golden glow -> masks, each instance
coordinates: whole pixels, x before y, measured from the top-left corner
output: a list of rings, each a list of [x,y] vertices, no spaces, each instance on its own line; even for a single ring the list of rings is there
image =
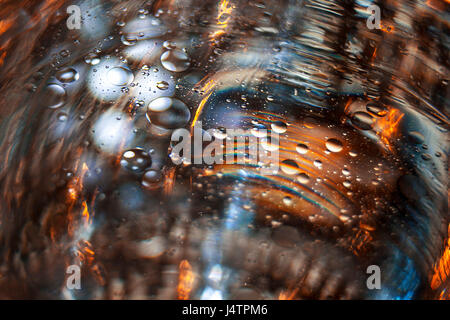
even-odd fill
[[[446,246],[444,251],[440,259],[436,264],[434,268],[434,273],[432,277],[431,284],[431,288],[434,290],[438,289],[448,278],[450,274],[450,223],[448,229],[448,237]],[[441,292],[441,296],[443,295]]]
[[[392,152],[390,140],[396,135],[400,122],[404,115],[397,109],[390,109],[387,115],[377,121],[378,132],[377,133],[382,141],[387,147]]]
[[[177,289],[178,295],[178,299],[181,300],[188,300],[189,298],[190,293],[192,290],[195,278],[195,276],[192,270],[191,266],[187,260],[182,260],[179,267],[179,279]]]

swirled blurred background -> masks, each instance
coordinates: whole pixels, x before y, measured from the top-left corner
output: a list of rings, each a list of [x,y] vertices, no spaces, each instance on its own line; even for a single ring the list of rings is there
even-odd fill
[[[450,219],[448,211],[449,45],[449,0],[343,0],[312,0],[252,1],[230,0],[78,1],[0,0],[0,299],[47,299],[450,299]],[[186,158],[177,166],[173,161],[171,134],[181,128],[191,129],[200,121],[205,129],[216,129],[216,136],[226,140],[226,128],[248,129],[258,137],[262,128],[279,134],[278,144],[265,143],[265,149],[278,148],[280,170],[268,176],[260,168],[271,164],[196,164]],[[381,289],[370,290],[366,284],[370,264],[381,269]],[[67,266],[81,267],[81,289],[67,287]],[[368,29],[369,6],[378,5],[381,15],[379,29]],[[80,26],[76,27],[76,13],[80,12]]]

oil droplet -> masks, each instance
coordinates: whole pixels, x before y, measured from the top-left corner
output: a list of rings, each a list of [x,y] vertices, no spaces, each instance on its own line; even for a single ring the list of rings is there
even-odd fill
[[[337,139],[333,138],[331,138],[326,141],[326,148],[331,152],[338,152],[342,151],[343,147],[343,146],[342,142]]]
[[[287,124],[281,121],[277,121],[273,123],[272,122],[271,127],[273,131],[278,133],[282,133],[286,132],[287,128]]]
[[[127,85],[133,81],[134,77],[131,71],[122,67],[115,67],[108,71],[108,81],[112,84],[118,86],[123,86]]]
[[[183,51],[179,50],[168,50],[161,55],[161,62],[164,68],[168,70],[168,71],[177,72],[182,72],[188,69],[190,65],[189,59],[187,55]]]
[[[315,166],[320,169],[322,168],[322,162],[320,160],[316,160],[313,162],[314,166]]]
[[[100,59],[96,54],[92,53],[89,53],[84,59],[84,61],[88,64],[92,65],[96,65],[100,63]]]
[[[60,107],[65,103],[66,97],[66,93],[65,89],[61,86],[57,84],[49,84],[44,90],[45,103],[48,108],[55,109]]]
[[[306,184],[310,181],[310,177],[305,173],[301,173],[297,176],[297,180],[301,183],[304,184]]]
[[[165,97],[161,97],[154,100],[149,104],[146,115],[149,122],[161,127],[168,129],[174,129],[182,127],[187,124],[191,116],[190,112],[187,106],[180,100],[173,98]]]
[[[281,162],[281,170],[285,173],[289,175],[293,175],[298,173],[299,172],[299,168],[298,164],[295,161],[288,159]]]
[[[287,196],[283,198],[283,203],[288,206],[290,206],[292,203],[292,198],[288,196]]]
[[[374,103],[368,103],[366,106],[366,110],[370,113],[379,117],[382,117],[386,115],[387,114],[387,110],[386,108]]]
[[[372,116],[365,112],[356,112],[352,115],[351,120],[352,124],[356,127],[362,130],[369,130],[373,128],[374,123],[374,119]]]
[[[161,90],[167,90],[169,87],[169,83],[165,81],[159,81],[156,85],[157,88]]]
[[[303,144],[298,144],[296,147],[296,151],[300,154],[305,154],[307,153],[309,149],[307,145]]]
[[[71,68],[66,68],[56,73],[55,77],[61,82],[64,83],[69,83],[75,81],[79,79],[79,75],[77,71],[75,69]]]
[[[142,185],[146,188],[150,189],[152,188],[159,187],[160,185],[161,179],[162,177],[161,172],[156,170],[151,169],[146,171],[145,172],[142,178]]]
[[[122,155],[120,163],[123,167],[131,171],[136,172],[140,172],[151,165],[151,158],[148,153],[144,150],[139,148],[136,148],[125,151]]]

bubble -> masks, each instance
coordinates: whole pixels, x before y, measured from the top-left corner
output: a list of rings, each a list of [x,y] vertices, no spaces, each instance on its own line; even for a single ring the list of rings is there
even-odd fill
[[[281,170],[285,173],[289,175],[293,175],[298,173],[299,172],[299,168],[298,164],[295,161],[288,159],[281,162]]]
[[[159,187],[161,180],[162,176],[160,171],[151,169],[146,171],[145,172],[142,178],[142,184],[145,188],[149,189],[157,187]]]
[[[356,112],[352,115],[351,120],[352,124],[356,127],[362,130],[369,130],[373,128],[374,124],[374,119],[372,116],[365,112]]]
[[[61,82],[64,83],[69,83],[75,81],[79,79],[79,74],[75,69],[71,68],[66,68],[56,73],[55,77]]]
[[[131,46],[136,44],[137,42],[137,37],[134,35],[122,35],[121,37],[121,41],[124,45]]]
[[[287,128],[287,124],[281,121],[277,121],[273,123],[272,122],[271,127],[273,131],[278,133],[282,133],[286,132]]]
[[[49,84],[44,90],[44,102],[46,106],[52,109],[55,109],[60,107],[65,104],[66,97],[66,93],[65,89],[61,86],[57,84]]]
[[[296,151],[300,154],[305,154],[307,153],[309,149],[307,145],[303,144],[298,144],[296,147]]]
[[[343,146],[342,142],[337,139],[333,138],[331,138],[326,141],[326,148],[331,152],[338,152],[342,151],[343,147]]]
[[[84,61],[88,64],[92,65],[96,65],[100,63],[100,59],[96,54],[92,53],[89,53],[84,59]]]
[[[108,71],[107,78],[110,83],[117,86],[123,86],[127,85],[132,82],[134,77],[131,71],[123,67],[115,67]]]
[[[185,126],[188,122],[191,115],[189,110],[187,106],[180,100],[173,98],[165,97],[161,97],[152,101],[149,105],[147,111],[147,118],[149,122],[166,129],[174,129],[179,128]]]
[[[322,168],[322,162],[320,160],[316,160],[313,162],[314,166],[315,166],[320,169]]]
[[[387,114],[387,110],[386,108],[374,103],[368,103],[366,106],[366,110],[370,113],[379,117],[382,117],[386,115]]]
[[[283,203],[286,205],[290,206],[292,203],[293,202],[291,197],[287,196],[283,198]]]
[[[349,188],[351,187],[351,182],[347,180],[346,179],[343,183],[344,187]]]
[[[305,184],[306,184],[310,181],[310,177],[305,173],[301,173],[297,175],[297,179],[300,183]]]
[[[169,87],[169,83],[165,81],[159,81],[156,85],[157,88],[161,90],[167,90]]]
[[[190,64],[187,54],[180,50],[168,50],[161,55],[161,62],[164,68],[168,70],[168,71],[177,72],[181,72],[185,71],[189,68]]]
[[[123,167],[131,171],[136,172],[140,172],[142,171],[151,165],[151,158],[149,154],[144,150],[139,148],[135,148],[126,151],[123,153],[121,158],[120,163]]]

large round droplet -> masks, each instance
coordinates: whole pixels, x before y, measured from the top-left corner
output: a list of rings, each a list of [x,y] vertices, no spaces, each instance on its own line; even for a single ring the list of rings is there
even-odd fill
[[[44,102],[46,106],[53,109],[61,107],[65,103],[66,97],[66,93],[65,89],[61,86],[57,84],[49,84],[44,90]]]
[[[120,163],[123,167],[131,171],[136,172],[141,172],[145,169],[151,165],[151,158],[149,154],[144,150],[139,148],[136,148],[125,151],[122,155]]]
[[[352,115],[351,120],[352,124],[356,127],[362,130],[369,130],[373,128],[374,124],[374,119],[372,116],[365,112],[356,112]]]
[[[149,121],[150,122],[158,126],[168,129],[174,129],[179,128],[185,126],[188,122],[191,115],[189,110],[187,106],[181,101],[177,99],[173,98],[166,97],[162,97],[154,100],[149,104],[146,116]]]
[[[123,86],[127,85],[132,82],[134,77],[131,71],[122,67],[115,67],[108,71],[108,81],[112,84],[118,86]]]
[[[175,72],[182,72],[188,69],[190,65],[189,59],[187,55],[187,54],[180,50],[168,50],[161,55],[161,62],[164,68],[170,71]]]
[[[69,83],[75,81],[79,79],[79,74],[75,69],[71,68],[68,68],[61,70],[55,74],[56,78],[61,82],[65,83]]]
[[[326,147],[329,151],[334,152],[338,152],[342,151],[343,147],[343,146],[342,142],[334,138],[333,138],[326,140]]]

